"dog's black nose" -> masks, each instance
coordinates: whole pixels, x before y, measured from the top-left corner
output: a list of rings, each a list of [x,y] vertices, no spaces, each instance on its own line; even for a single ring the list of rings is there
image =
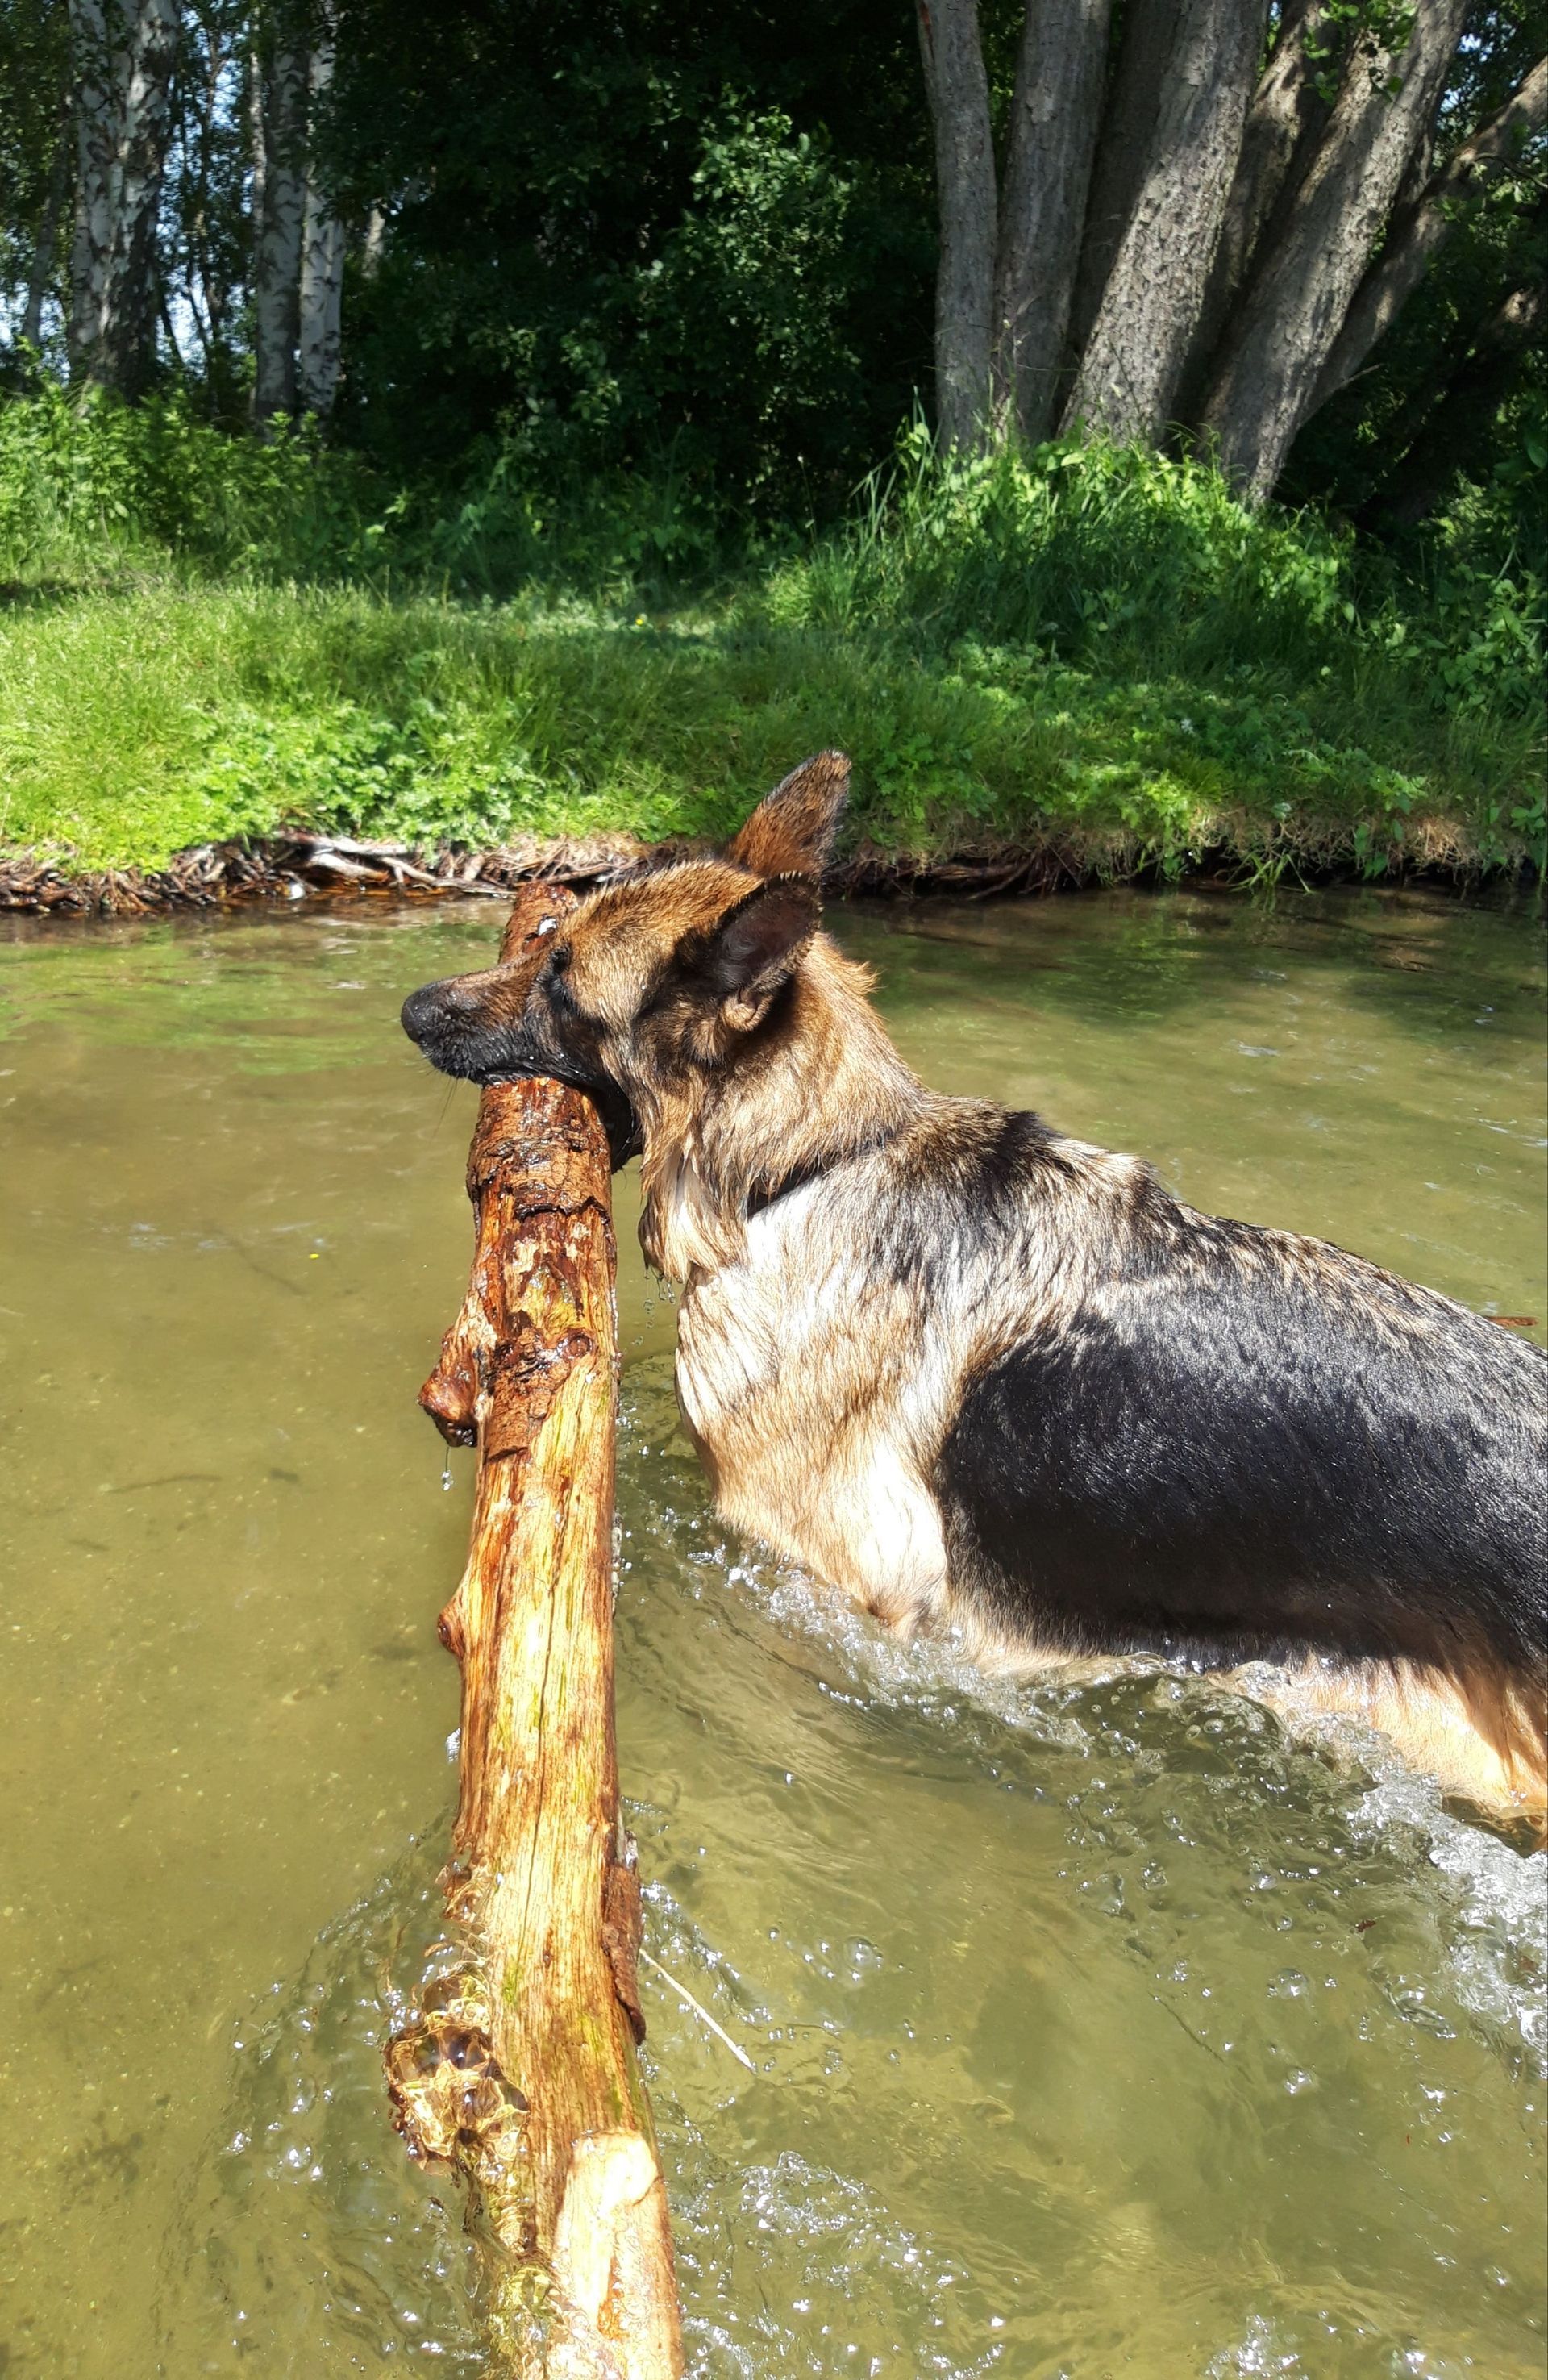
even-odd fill
[[[412,992],[403,1004],[400,1019],[404,1031],[417,1046],[438,1026],[446,1023],[448,1010],[459,1004],[452,994],[452,988],[444,982],[432,982]]]

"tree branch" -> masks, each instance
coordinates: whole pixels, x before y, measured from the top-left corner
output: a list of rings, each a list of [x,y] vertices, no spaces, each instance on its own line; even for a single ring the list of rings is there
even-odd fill
[[[1201,416],[1201,428],[1215,440],[1221,468],[1250,503],[1263,500],[1273,488],[1333,348],[1433,109],[1466,23],[1469,0],[1419,0],[1402,42],[1368,38],[1356,43],[1347,59],[1341,90],[1313,159],[1227,334]]]
[[[1329,108],[1319,89],[1319,76],[1327,60],[1319,44],[1332,14],[1330,0],[1291,0],[1282,14],[1278,36],[1252,98],[1181,393],[1181,417],[1191,419],[1202,398],[1204,380],[1224,330],[1279,209],[1294,193],[1311,161]]]
[[[1548,56],[1539,60],[1509,100],[1466,141],[1439,173],[1432,176],[1415,201],[1395,219],[1380,254],[1360,285],[1315,387],[1308,412],[1315,412],[1355,375],[1417,287],[1457,221],[1458,207],[1481,196],[1495,168],[1508,163],[1548,119]]]

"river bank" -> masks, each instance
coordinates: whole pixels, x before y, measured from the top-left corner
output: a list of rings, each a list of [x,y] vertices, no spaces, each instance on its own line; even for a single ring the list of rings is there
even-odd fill
[[[508,552],[489,525],[414,544],[393,514],[308,525],[339,458],[271,455],[291,477],[267,512],[227,485],[238,449],[219,441],[204,510],[97,461],[91,421],[71,423],[58,467],[0,488],[0,898],[16,906],[109,910],[347,881],[363,843],[436,880],[489,881],[649,846],[723,838],[797,759],[835,745],[853,758],[845,885],[1032,886],[1191,874],[1514,877],[1548,862],[1538,578],[1501,569],[1486,539],[1421,557],[1416,577],[1311,516],[1242,512],[1208,471],[1115,450],[1054,448],[901,472],[834,529],[682,561],[641,559],[638,535],[582,542],[563,508],[550,533]]]

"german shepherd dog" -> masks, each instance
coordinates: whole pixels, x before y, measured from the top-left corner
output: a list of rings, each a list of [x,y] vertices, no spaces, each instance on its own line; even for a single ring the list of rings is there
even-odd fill
[[[1503,1328],[1320,1240],[1204,1216],[1171,1195],[1145,1164],[1066,1136],[1035,1114],[932,1092],[904,1064],[866,998],[871,980],[819,928],[819,886],[847,790],[846,759],[825,752],[793,771],[720,854],[645,865],[594,892],[514,962],[425,986],[405,1003],[404,1027],[441,1071],[475,1080],[551,1074],[598,1099],[618,1165],[641,1153],[644,1253],[682,1292],[676,1375],[681,1405],[725,1518],[851,1595],[901,1633],[950,1630],[976,1660],[1016,1669],[1144,1652],[1213,1669],[1272,1663],[1298,1708],[1354,1711],[1485,1811],[1543,1829],[1548,1692],[1544,1509],[1548,1364]]]

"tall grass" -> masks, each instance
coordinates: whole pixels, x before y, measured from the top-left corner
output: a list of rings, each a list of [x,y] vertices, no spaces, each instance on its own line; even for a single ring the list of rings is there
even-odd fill
[[[841,742],[857,760],[853,836],[896,856],[1058,840],[1109,866],[1147,859],[1170,867],[1223,844],[1257,868],[1333,857],[1378,872],[1417,847],[1467,867],[1542,858],[1539,585],[1463,520],[1416,580],[1313,517],[1242,512],[1212,471],[1144,454],[1065,445],[943,464],[915,431],[838,532],[758,558],[664,482],[546,494],[516,481],[498,456],[459,492],[385,489],[360,463],[298,435],[264,446],[209,431],[176,406],[75,408],[56,394],[0,408],[0,841],[72,855],[79,864],[153,863],[192,841],[265,831],[286,820],[470,844],[609,826],[652,836],[717,832],[804,749]]]

